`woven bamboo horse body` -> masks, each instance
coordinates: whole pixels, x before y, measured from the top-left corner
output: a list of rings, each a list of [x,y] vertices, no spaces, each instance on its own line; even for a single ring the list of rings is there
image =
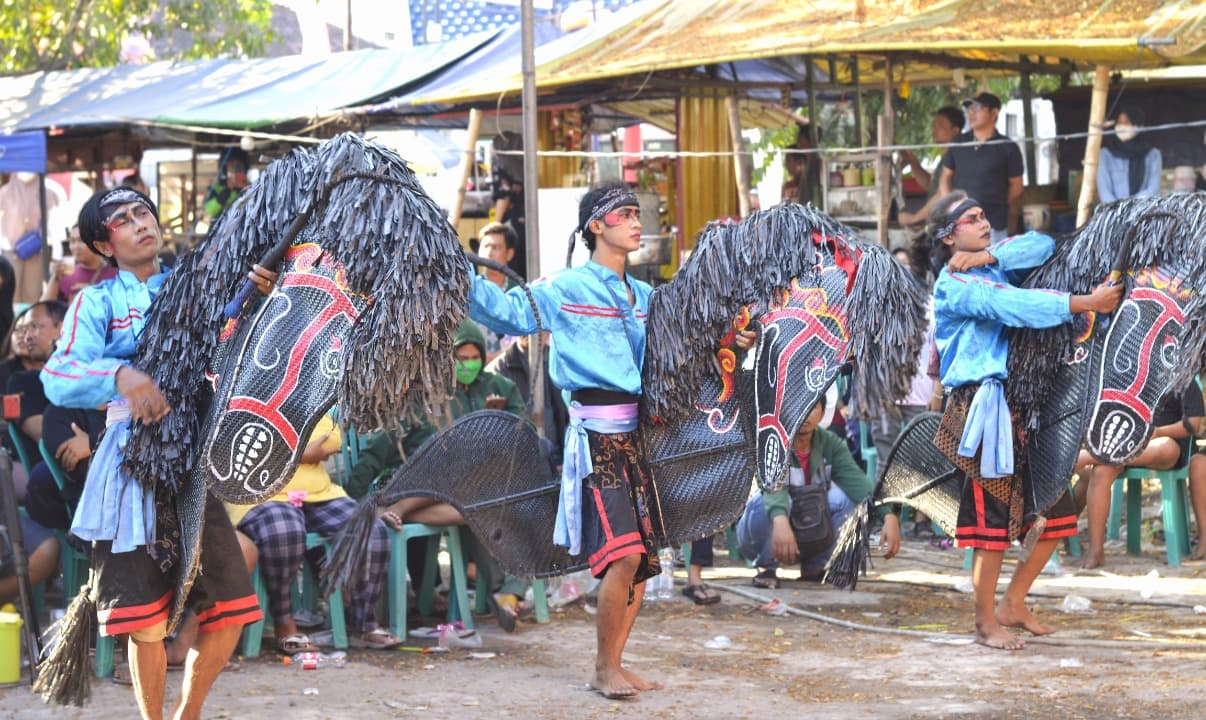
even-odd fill
[[[713,223],[702,234],[696,251],[672,281],[653,294],[648,321],[641,422],[662,519],[658,541],[668,545],[704,537],[731,522],[742,511],[753,475],[770,489],[783,483],[792,436],[852,352],[859,381],[853,403],[867,414],[902,395],[913,372],[925,322],[923,290],[884,249],[867,243],[812,207],[789,205],[757,213],[741,223]],[[520,442],[511,428],[496,430],[509,440],[499,445],[471,428],[506,421],[489,412],[471,414],[425,446],[363,507],[335,544],[326,581],[345,582],[359,566],[376,508],[409,496],[432,496],[453,503],[509,573],[524,576],[555,575],[587,565],[584,557],[571,557],[551,542],[559,481],[532,459],[536,441],[534,433]],[[468,473],[450,473],[431,457],[435,447],[461,447],[475,436],[473,451],[488,479]],[[762,327],[753,370],[741,367],[732,343],[734,329],[754,323]]]

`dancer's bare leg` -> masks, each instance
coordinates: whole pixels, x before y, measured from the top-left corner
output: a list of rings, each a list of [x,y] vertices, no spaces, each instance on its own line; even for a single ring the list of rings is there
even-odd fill
[[[621,648],[625,647],[641,607],[647,583],[643,581],[633,587],[633,602],[626,608],[625,619],[625,628]],[[638,690],[643,691],[660,690],[665,687],[662,683],[654,681],[648,681],[637,675],[627,668],[622,666],[620,671],[628,681]]]
[[[131,636],[127,644],[127,656],[135,695],[142,717],[146,720],[162,720],[166,666],[166,652],[162,637],[140,641]]]
[[[641,555],[627,555],[611,563],[604,574],[598,590],[598,605],[596,617],[597,650],[595,672],[589,685],[606,698],[615,699],[635,696],[639,691],[624,674],[622,668],[622,652],[636,615],[634,608],[639,609],[636,592],[643,596],[643,586],[638,590],[634,590],[633,605],[628,605],[629,593],[635,573],[641,561]]]
[[[996,589],[1003,560],[1003,551],[975,549],[973,557],[973,579],[976,629],[975,638],[977,643],[997,649],[1016,650],[1023,648],[1026,644],[1007,630],[998,622],[995,612]]]
[[[1044,625],[1035,618],[1024,602],[1032,585],[1058,545],[1057,539],[1040,540],[1028,558],[1018,565],[995,613],[996,620],[1001,626],[1022,628],[1035,635],[1046,635],[1057,631],[1054,627]]]
[[[184,668],[184,677],[180,702],[173,716],[173,720],[200,720],[202,705],[212,685],[228,661],[243,631],[243,625],[235,625],[200,633],[194,647],[190,652]]]
[[[406,522],[416,522],[439,526],[450,525],[464,525],[464,517],[456,507],[448,503],[440,502],[411,512],[404,517]]]

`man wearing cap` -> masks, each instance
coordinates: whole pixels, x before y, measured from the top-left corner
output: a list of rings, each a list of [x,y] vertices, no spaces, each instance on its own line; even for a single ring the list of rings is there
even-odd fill
[[[1023,163],[1020,151],[1015,142],[996,131],[996,123],[1001,107],[1001,100],[991,93],[984,92],[962,103],[971,130],[958,136],[942,160],[942,170],[938,195],[943,196],[958,188],[978,199],[992,227],[992,241],[997,242],[1007,237],[1012,217],[1010,209],[1020,198],[1023,192]]]

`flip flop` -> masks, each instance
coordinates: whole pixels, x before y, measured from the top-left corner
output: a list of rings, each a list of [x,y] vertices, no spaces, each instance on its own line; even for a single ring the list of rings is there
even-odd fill
[[[403,644],[404,640],[396,636],[384,628],[379,627],[369,631],[349,638],[349,645],[354,648],[366,649],[387,650]]]
[[[702,583],[698,584],[685,586],[681,592],[686,597],[690,599],[697,605],[709,605],[721,602],[721,597],[705,584]]]
[[[311,652],[318,651],[319,647],[312,642],[307,634],[297,633],[278,639],[276,645],[278,652],[284,655],[293,655],[299,652]]]
[[[514,633],[518,612],[518,599],[512,595],[508,595],[509,599],[499,600],[498,596],[504,593],[497,593],[486,596],[489,606],[501,628],[508,633]]]

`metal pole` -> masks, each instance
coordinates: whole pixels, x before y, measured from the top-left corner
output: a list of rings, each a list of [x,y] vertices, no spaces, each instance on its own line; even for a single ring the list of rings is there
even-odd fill
[[[1091,99],[1090,114],[1081,182],[1081,188],[1078,200],[1077,227],[1084,225],[1090,217],[1096,188],[1096,177],[1102,140],[1102,132],[1104,123],[1109,80],[1109,67],[1105,65],[1097,65]]]
[[[523,86],[522,95],[523,138],[524,156],[523,190],[525,223],[527,277],[530,282],[540,276],[538,195],[537,138],[537,103],[534,52],[534,13],[532,0],[521,0],[521,42]],[[540,436],[544,437],[544,383],[538,381],[532,389],[532,419]],[[543,339],[538,336],[529,343],[528,358],[530,376],[536,377],[543,369]]]
[[[48,225],[46,195],[46,168],[43,168],[43,172],[39,174],[39,197],[40,215],[39,230],[43,239],[43,244],[41,253],[43,277],[50,277],[50,262],[51,254],[50,239],[48,235]]]

